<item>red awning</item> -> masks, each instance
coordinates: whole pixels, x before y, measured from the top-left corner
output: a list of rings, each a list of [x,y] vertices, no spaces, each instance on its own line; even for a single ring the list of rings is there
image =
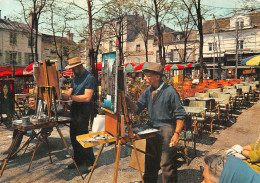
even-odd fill
[[[2,66],[0,66],[0,72],[2,72],[7,71],[12,72],[12,67]],[[23,71],[25,67],[15,67],[15,71]]]

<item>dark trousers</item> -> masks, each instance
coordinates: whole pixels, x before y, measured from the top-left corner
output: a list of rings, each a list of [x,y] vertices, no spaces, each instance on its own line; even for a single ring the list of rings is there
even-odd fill
[[[71,111],[72,123],[71,121],[70,128],[70,137],[74,152],[74,158],[77,164],[81,164],[86,163],[87,165],[91,165],[93,164],[95,159],[92,146],[91,148],[83,148],[81,144],[76,140],[76,136],[80,135],[87,134],[89,133],[88,129],[90,113],[91,113],[91,105],[83,104],[72,104]]]
[[[177,149],[172,147],[169,147],[169,144],[174,133],[175,129],[175,127],[169,126],[164,126],[159,128],[159,131],[155,137],[147,141],[146,146],[146,152],[150,154],[155,154],[156,151],[156,157],[146,156],[145,157],[145,172],[143,177],[145,183],[157,183],[158,176],[158,172],[161,167],[162,171],[162,182],[165,183],[176,183],[177,181]]]

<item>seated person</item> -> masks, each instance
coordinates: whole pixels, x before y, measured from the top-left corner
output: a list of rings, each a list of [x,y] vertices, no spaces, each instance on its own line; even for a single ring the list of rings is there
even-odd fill
[[[260,181],[260,174],[255,171],[243,161],[235,157],[230,155],[228,156],[224,154],[222,155],[218,155],[214,154],[208,156],[204,159],[205,165],[204,169],[203,174],[204,179],[203,179],[202,183],[259,183]]]
[[[230,149],[226,151],[226,154],[235,156],[236,157],[243,160],[251,167],[256,171],[259,173],[260,173],[260,136],[256,142],[257,143],[254,143],[244,146],[243,147],[239,145],[235,145]]]
[[[28,110],[26,114],[27,116],[30,115],[34,115],[36,110],[36,97],[35,95],[31,95],[28,100],[29,100],[29,105],[30,109]],[[18,135],[18,130],[16,129],[14,129],[13,134],[12,143],[8,149],[8,150],[3,153],[4,154],[8,154],[11,149],[12,146],[15,140],[17,133]],[[19,138],[13,150],[13,152],[17,152],[15,151],[19,148],[23,138],[24,133],[20,134]]]

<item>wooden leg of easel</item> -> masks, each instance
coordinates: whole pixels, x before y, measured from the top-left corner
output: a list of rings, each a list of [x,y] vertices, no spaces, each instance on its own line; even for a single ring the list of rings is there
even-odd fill
[[[52,161],[50,148],[49,145],[49,139],[48,141],[47,136],[45,140],[44,138],[44,140],[47,146],[48,154],[50,159],[51,165],[53,162]]]
[[[121,140],[119,140],[118,143],[117,151],[116,156],[115,162],[114,177],[113,183],[117,183],[117,179],[119,166],[120,155],[121,149]]]
[[[36,152],[40,146],[43,142],[39,142],[41,141],[39,139],[36,144],[36,146],[33,153],[32,158],[31,158],[29,166],[27,171],[29,172],[32,162]]]
[[[19,131],[15,138],[15,139],[14,143],[13,143],[11,148],[9,152],[8,151],[8,155],[5,159],[3,165],[1,169],[0,176],[1,177],[7,164],[7,163],[11,156],[15,155],[16,153],[17,155],[17,152],[13,154],[13,150],[16,145],[19,138],[21,134],[21,132]]]
[[[72,159],[75,166],[83,181],[84,179],[75,161],[70,150],[69,149],[69,148],[61,132],[58,126],[57,125],[55,126],[64,144],[67,150],[67,151],[69,154],[71,158]]]
[[[141,168],[139,160],[137,153],[136,144],[135,146],[135,142],[136,141],[132,140],[133,145],[136,158],[138,166],[139,172],[141,177],[142,183],[144,183],[143,176],[142,175]]]
[[[95,161],[90,173],[88,178],[87,183],[89,183],[92,175],[98,162],[100,156],[104,147],[104,145],[103,143],[99,150],[98,154]]]

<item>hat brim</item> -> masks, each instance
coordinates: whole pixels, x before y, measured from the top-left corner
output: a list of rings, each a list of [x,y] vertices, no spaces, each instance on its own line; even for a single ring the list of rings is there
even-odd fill
[[[155,73],[159,75],[164,76],[166,74],[156,71],[147,69],[143,69],[142,72],[150,72]]]
[[[68,65],[64,68],[66,69],[70,69],[77,66],[82,65],[84,63],[79,63],[77,64],[72,65]]]

